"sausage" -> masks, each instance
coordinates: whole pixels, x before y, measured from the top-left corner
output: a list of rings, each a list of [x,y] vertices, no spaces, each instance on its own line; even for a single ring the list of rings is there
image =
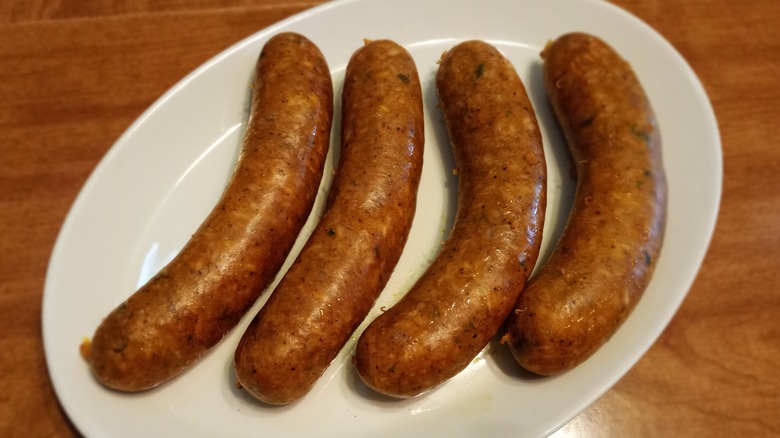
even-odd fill
[[[457,212],[451,233],[432,264],[407,294],[395,305],[375,319],[359,337],[355,355],[355,367],[364,383],[377,391],[398,398],[412,397],[434,388],[463,370],[497,333],[516,301],[538,257],[546,204],[546,167],[541,137],[535,114],[522,83],[510,62],[488,43],[468,40],[456,46],[443,56],[435,78],[440,105],[451,142],[459,176]]]
[[[95,332],[92,342],[82,350],[97,380],[108,387],[124,391],[139,391],[154,387],[176,376],[193,364],[231,330],[267,286],[281,267],[310,212],[318,190],[328,149],[333,108],[332,82],[328,66],[318,48],[303,36],[291,33],[282,33],[270,39],[263,48],[256,65],[251,115],[234,173],[216,206],[176,257],[149,281],[105,318]]]
[[[383,40],[368,43],[353,54],[347,67],[342,99],[342,152],[324,215],[296,260],[242,337],[235,354],[236,375],[239,383],[252,395],[265,403],[288,404],[305,395],[344,346],[353,332],[364,319],[389,278],[403,250],[414,216],[423,160],[424,128],[421,86],[414,61],[406,50],[394,42]]]
[[[649,102],[631,66],[605,43],[593,36],[576,33],[560,37],[543,51],[545,85],[549,99],[566,139],[575,165],[577,184],[572,209],[563,233],[548,261],[530,281],[508,322],[508,331],[504,338],[520,366],[540,375],[552,375],[570,369],[585,360],[610,338],[634,308],[651,278],[662,244],[666,218],[667,191],[661,155],[661,141],[657,123]]]
[[[273,404],[288,404],[305,395],[337,355],[366,316],[385,285],[401,255],[414,217],[418,187],[422,171],[424,136],[422,93],[416,67],[412,58],[404,48],[391,41],[383,40],[368,43],[353,54],[347,66],[342,101],[341,155],[333,184],[329,193],[325,213],[296,260],[242,337],[235,354],[236,376],[240,385],[259,400]]]

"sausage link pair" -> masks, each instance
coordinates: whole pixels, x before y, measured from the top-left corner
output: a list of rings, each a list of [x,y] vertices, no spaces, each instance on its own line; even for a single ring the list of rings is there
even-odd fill
[[[590,35],[576,33],[562,36],[544,50],[544,79],[549,98],[569,146],[578,178],[573,207],[561,238],[546,264],[529,283],[508,323],[508,332],[504,338],[517,361],[528,370],[544,375],[552,375],[570,369],[586,359],[610,338],[636,305],[651,278],[661,248],[666,218],[666,185],[661,156],[661,142],[657,124],[647,97],[629,64],[604,42]]]
[[[510,62],[493,47],[479,40],[459,44],[442,57],[436,78],[437,93],[459,171],[458,208],[452,232],[432,265],[401,301],[374,320],[359,338],[355,358],[356,370],[367,385],[382,393],[396,397],[414,396],[435,387],[463,370],[494,336],[512,309],[538,257],[546,204],[546,168],[540,132],[534,112],[523,85]]]
[[[421,88],[415,64],[407,51],[393,42],[384,40],[368,43],[354,53],[347,67],[342,99],[343,104],[341,156],[324,215],[295,262],[244,334],[235,354],[236,375],[239,383],[254,397],[271,404],[287,404],[305,395],[343,347],[353,332],[366,316],[391,274],[403,250],[415,212],[417,191],[422,171],[424,132]]]
[[[152,388],[180,374],[223,338],[238,322],[279,270],[309,214],[317,193],[329,144],[333,107],[332,84],[328,66],[317,47],[301,35],[284,33],[271,38],[264,47],[257,63],[251,116],[234,174],[217,205],[177,256],[156,275],[102,321],[90,343],[82,346],[82,350],[96,378],[105,386],[124,391],[137,391]]]

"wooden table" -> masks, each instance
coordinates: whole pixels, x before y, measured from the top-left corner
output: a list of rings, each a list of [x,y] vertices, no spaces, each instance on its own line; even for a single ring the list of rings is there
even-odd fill
[[[142,111],[187,73],[234,42],[288,16],[314,6],[321,1],[246,0],[150,1],[127,2],[62,0],[11,0],[0,3],[0,352],[0,436],[78,436],[59,406],[47,374],[41,339],[41,300],[48,259],[62,222],[84,181],[115,140]],[[724,181],[721,211],[712,244],[699,275],[681,309],[655,345],[617,385],[560,431],[557,436],[780,436],[780,189],[780,149],[775,131],[780,108],[780,1],[694,0],[614,0],[653,26],[681,52],[701,79],[714,106],[720,126],[724,158]]]

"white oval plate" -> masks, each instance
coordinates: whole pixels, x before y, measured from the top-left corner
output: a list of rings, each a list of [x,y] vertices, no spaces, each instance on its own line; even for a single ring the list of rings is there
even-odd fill
[[[659,35],[635,17],[605,2],[592,0],[473,1],[469,0],[359,0],[328,3],[286,20],[241,41],[194,71],[152,105],[121,137],[93,172],[69,213],[52,254],[45,287],[43,321],[45,351],[53,384],[64,409],[79,429],[88,436],[397,436],[410,433],[420,436],[534,436],[548,434],[564,424],[615,383],[654,342],[683,300],[702,262],[716,220],[722,178],[720,141],[714,115],[702,86],[680,55]],[[356,335],[304,399],[288,407],[268,407],[255,402],[233,386],[232,355],[247,324],[268,296],[269,291],[230,334],[194,368],[158,389],[138,394],[122,394],[104,389],[92,378],[77,349],[83,337],[90,336],[103,317],[173,257],[214,205],[227,181],[239,147],[248,110],[249,84],[257,54],[270,36],[282,31],[300,31],[320,47],[331,66],[337,98],[348,58],[364,39],[391,38],[408,48],[416,60],[424,90],[426,110],[426,152],[417,213],[407,248],[387,287],[367,321],[398,299],[430,263],[452,222],[456,185],[449,145],[437,111],[433,79],[440,53],[464,39],[486,39],[509,56],[526,85],[541,122],[549,165],[549,203],[542,257],[547,256],[568,212],[574,185],[568,174],[569,158],[543,93],[539,52],[547,41],[572,30],[594,33],[613,45],[634,66],[656,110],[664,142],[664,156],[670,191],[666,241],[653,281],[632,316],[602,349],[576,369],[555,378],[534,378],[520,371],[504,348],[492,343],[465,371],[435,391],[412,400],[396,401],[375,395],[359,382],[349,361]],[[332,174],[339,140],[335,134],[320,198],[283,272],[313,227]]]

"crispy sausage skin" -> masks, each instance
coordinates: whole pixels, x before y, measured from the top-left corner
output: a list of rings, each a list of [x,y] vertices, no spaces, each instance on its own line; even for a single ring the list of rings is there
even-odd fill
[[[235,362],[238,381],[253,397],[270,404],[287,404],[304,396],[336,356],[365,317],[389,278],[403,250],[414,216],[423,160],[424,128],[421,87],[414,61],[405,49],[390,40],[372,41],[356,51],[348,63],[343,91],[342,152],[324,215],[297,259],[245,333],[236,351]]]
[[[415,396],[435,387],[463,370],[494,336],[512,309],[538,257],[546,204],[546,168],[540,132],[534,112],[523,85],[510,62],[493,47],[481,41],[467,41],[456,46],[442,57],[436,78],[437,92],[459,172],[458,209],[451,233],[434,262],[402,300],[374,320],[360,336],[354,360],[359,375],[368,386],[382,393],[399,398]]]
[[[302,35],[283,33],[271,38],[264,47],[256,65],[252,111],[239,159],[231,179],[217,205],[177,256],[156,275],[104,319],[97,330],[90,345],[82,350],[96,378],[108,387],[124,391],[137,391],[152,388],[180,374],[223,338],[238,322],[279,270],[309,214],[317,193],[329,144],[333,107],[332,83],[328,66],[318,48]]]
[[[585,360],[610,338],[636,305],[651,278],[662,244],[666,217],[666,183],[661,157],[661,142],[657,124],[649,102],[630,65],[604,42],[590,35],[576,33],[562,36],[544,50],[544,77],[549,99],[566,138],[576,168],[577,184],[573,206],[565,229],[549,260],[531,280],[508,322],[508,332],[505,337],[517,361],[528,370],[543,375],[552,375],[570,369]]]

